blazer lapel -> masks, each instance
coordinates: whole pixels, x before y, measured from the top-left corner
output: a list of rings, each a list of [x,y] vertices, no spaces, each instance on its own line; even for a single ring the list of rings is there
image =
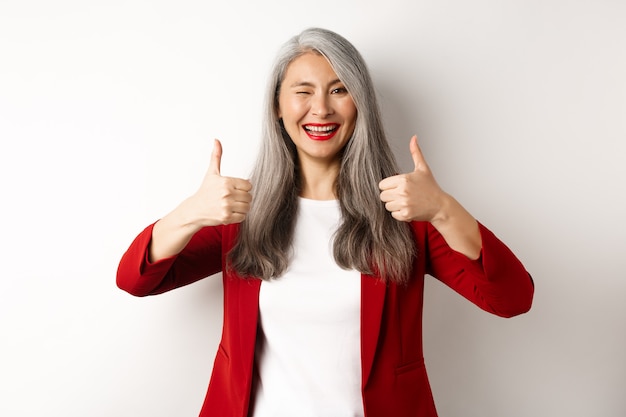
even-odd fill
[[[381,324],[387,285],[378,278],[367,275],[361,275],[361,350],[362,376],[363,386],[365,386],[369,378],[373,365]]]

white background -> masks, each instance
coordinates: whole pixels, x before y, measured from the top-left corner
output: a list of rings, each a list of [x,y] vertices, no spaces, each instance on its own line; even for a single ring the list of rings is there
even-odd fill
[[[221,328],[221,283],[218,276],[158,297],[134,298],[114,286],[118,260],[136,234],[196,189],[208,165],[213,137],[224,141],[223,175],[246,177],[258,147],[262,97],[270,63],[280,44],[307,26],[321,26],[340,32],[354,43],[369,63],[381,101],[389,136],[403,168],[411,169],[407,140],[417,132],[425,154],[440,183],[516,252],[536,280],[536,297],[531,313],[506,321],[483,312],[431,278],[427,283],[425,322],[426,360],[441,417],[623,417],[626,413],[626,196],[626,3],[620,0],[436,0],[336,1],[151,1],[147,0],[59,1],[0,0],[0,257],[0,415],[84,417],[196,416],[203,400]]]

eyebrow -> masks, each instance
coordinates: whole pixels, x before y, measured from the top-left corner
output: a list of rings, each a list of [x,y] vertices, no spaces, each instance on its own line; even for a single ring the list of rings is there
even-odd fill
[[[289,88],[302,87],[315,87],[314,83],[307,81],[298,81],[289,86],[291,87]],[[340,79],[335,79],[328,84],[330,85],[334,85],[338,83],[342,83]]]

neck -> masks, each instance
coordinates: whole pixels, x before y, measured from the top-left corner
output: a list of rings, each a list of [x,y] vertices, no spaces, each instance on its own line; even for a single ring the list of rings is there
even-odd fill
[[[339,171],[339,162],[330,165],[308,164],[302,164],[300,169],[301,177],[301,191],[300,196],[304,198],[316,200],[333,200],[337,198],[335,190],[335,184]]]

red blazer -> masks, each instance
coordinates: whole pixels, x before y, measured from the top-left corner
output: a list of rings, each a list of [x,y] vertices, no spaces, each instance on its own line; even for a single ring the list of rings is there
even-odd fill
[[[480,224],[483,245],[480,260],[473,261],[450,249],[440,234],[429,223],[413,222],[412,226],[418,250],[412,279],[408,285],[385,284],[375,276],[361,275],[361,350],[363,403],[366,417],[436,417],[436,411],[424,364],[422,345],[422,316],[424,279],[425,273],[434,276],[484,310],[502,317],[509,317],[527,312],[531,306],[534,288],[531,278],[515,255],[485,227]],[[200,417],[247,417],[250,403],[258,312],[258,298],[261,281],[257,279],[244,279],[226,271],[223,275],[224,297],[224,317],[222,338],[215,359],[211,378]],[[193,282],[223,270],[225,255],[233,245],[238,231],[237,225],[204,228],[198,232],[179,255],[152,264],[147,261],[147,250],[151,237],[152,225],[140,233],[123,256],[118,268],[117,283],[120,288],[136,296],[158,294]]]

